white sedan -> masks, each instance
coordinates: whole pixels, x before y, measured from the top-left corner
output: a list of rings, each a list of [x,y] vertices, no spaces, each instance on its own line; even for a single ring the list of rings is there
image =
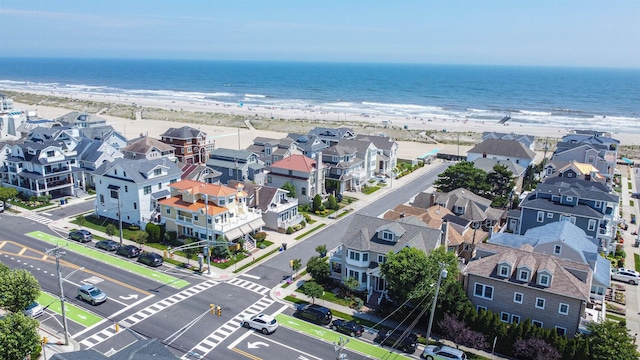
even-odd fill
[[[611,279],[626,282],[632,285],[636,285],[640,283],[640,273],[634,270],[627,269],[621,268],[617,269],[612,267],[611,272]]]
[[[276,331],[278,324],[275,318],[269,315],[260,313],[262,314],[253,315],[243,318],[242,325],[247,328],[252,328],[260,331],[264,334],[270,334]]]

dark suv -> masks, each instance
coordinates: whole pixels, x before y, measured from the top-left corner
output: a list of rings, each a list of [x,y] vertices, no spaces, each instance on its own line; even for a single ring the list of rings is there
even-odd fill
[[[416,334],[412,333],[408,333],[403,338],[404,330],[389,330],[387,331],[380,331],[374,341],[383,345],[394,347],[406,353],[414,353],[417,348],[418,339]]]
[[[330,323],[332,319],[332,315],[331,310],[325,307],[319,305],[311,304],[309,305],[302,305],[298,307],[294,315],[302,319],[319,324],[326,325]]]
[[[163,259],[161,255],[151,252],[142,252],[138,257],[138,262],[145,264],[149,266],[154,267],[161,266],[163,263]]]
[[[125,246],[120,246],[116,251],[117,254],[131,258],[139,256],[140,252],[141,252],[139,248],[133,245],[123,245]]]

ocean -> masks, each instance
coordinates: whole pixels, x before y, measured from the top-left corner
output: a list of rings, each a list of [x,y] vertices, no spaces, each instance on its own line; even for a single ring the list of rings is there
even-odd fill
[[[480,121],[498,121],[509,114],[511,123],[534,124],[566,128],[588,128],[613,132],[640,132],[640,69],[606,69],[584,68],[389,64],[281,62],[147,60],[89,59],[34,59],[0,58],[0,90],[41,91],[140,96],[170,100],[221,103],[253,107],[270,107],[369,115],[383,119],[387,116],[427,119],[440,118],[464,119]]]

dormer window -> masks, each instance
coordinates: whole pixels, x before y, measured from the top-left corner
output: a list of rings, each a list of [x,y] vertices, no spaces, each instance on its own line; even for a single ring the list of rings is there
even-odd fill
[[[265,154],[267,155],[271,155],[272,151],[271,148],[267,148],[269,147],[265,148]]]
[[[562,250],[562,246],[560,245],[555,245],[554,250],[554,255],[560,255]]]
[[[508,277],[510,272],[510,269],[508,265],[504,264],[503,265],[499,265],[498,274],[502,277]]]
[[[573,197],[571,196],[567,196],[566,198],[567,202],[573,202]]]
[[[394,240],[394,234],[388,231],[383,231],[382,234],[382,238],[383,240],[392,241]]]
[[[47,151],[46,156],[49,157],[53,157],[55,154],[55,152],[51,150],[49,151]]]
[[[463,214],[464,212],[464,207],[459,206],[455,206],[454,209],[454,213],[459,214]]]
[[[551,276],[547,274],[539,274],[538,277],[538,285],[546,287],[549,287],[550,285],[551,280]]]
[[[161,175],[162,173],[162,169],[158,168],[159,169],[154,169],[154,175],[157,176]]]
[[[530,272],[529,271],[525,269],[521,269],[518,273],[518,280],[523,281],[529,281]]]

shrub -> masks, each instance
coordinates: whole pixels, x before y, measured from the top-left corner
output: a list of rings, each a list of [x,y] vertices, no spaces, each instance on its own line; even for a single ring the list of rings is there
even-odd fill
[[[267,236],[267,233],[265,232],[258,232],[252,237],[258,242],[260,242],[265,240]]]
[[[134,231],[139,231],[140,229],[140,227],[136,225],[130,225],[128,228],[129,230]]]
[[[303,214],[303,216],[306,222],[309,223],[311,219],[309,214],[305,214],[307,213]]]
[[[177,232],[175,231],[167,231],[166,234],[167,239],[168,237],[169,242],[173,244],[177,239]]]
[[[158,225],[152,223],[148,223],[145,228],[146,232],[149,234],[148,241],[148,242],[153,243],[159,242],[162,239],[161,234],[161,227]]]
[[[324,206],[322,204],[322,199],[320,195],[321,194],[316,194],[313,199],[313,209],[314,211],[323,210],[324,208]]]
[[[303,219],[300,223],[300,224],[303,229],[306,225],[306,223]]]
[[[329,196],[328,201],[328,208],[334,210],[338,210],[339,208],[339,206],[336,199],[334,195],[333,194]]]
[[[288,228],[287,226],[286,233],[287,234],[292,234],[294,231],[293,227],[289,226]]]
[[[260,244],[259,247],[261,249],[265,249],[266,248],[265,244]]]

